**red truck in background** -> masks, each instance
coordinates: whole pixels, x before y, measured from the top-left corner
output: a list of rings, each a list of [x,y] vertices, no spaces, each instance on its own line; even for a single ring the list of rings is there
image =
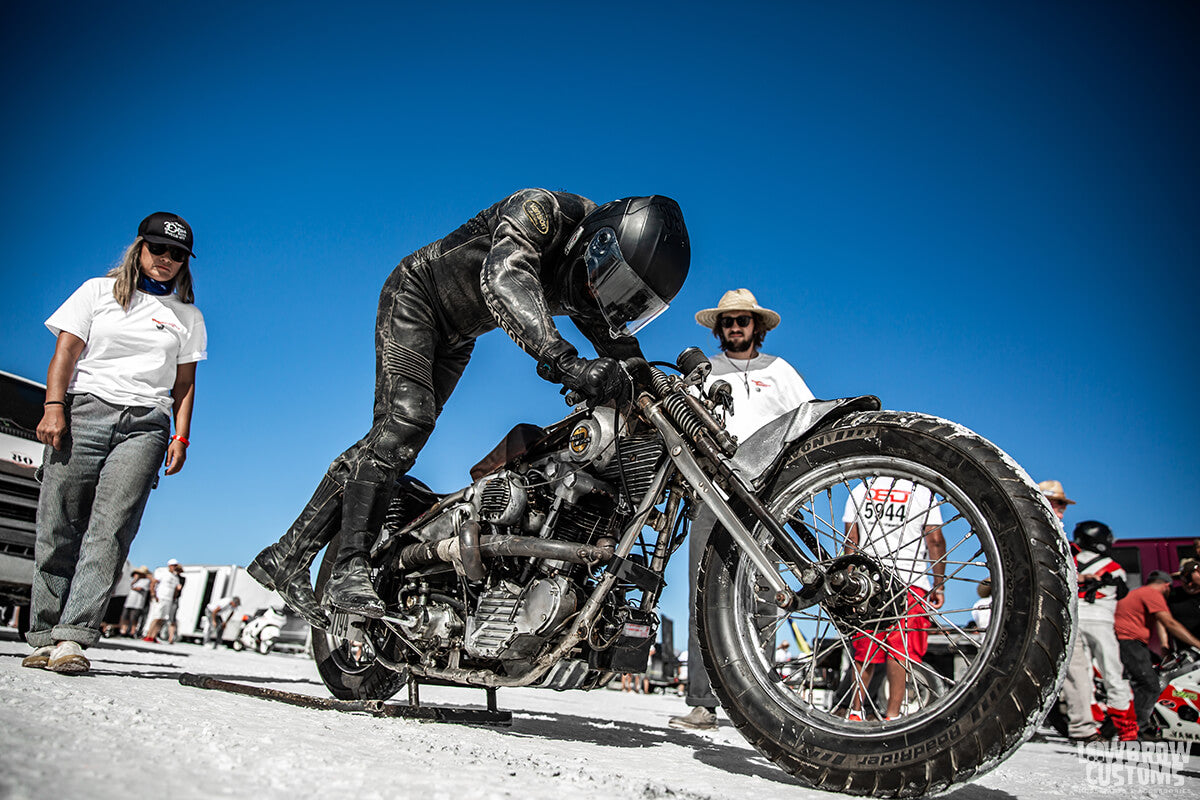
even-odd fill
[[[1198,559],[1197,544],[1200,540],[1187,537],[1167,537],[1165,538],[1140,538],[1118,539],[1114,541],[1111,557],[1118,562],[1127,574],[1127,584],[1130,589],[1143,585],[1145,576],[1155,570],[1160,570],[1173,574],[1179,571],[1181,562],[1185,559]]]

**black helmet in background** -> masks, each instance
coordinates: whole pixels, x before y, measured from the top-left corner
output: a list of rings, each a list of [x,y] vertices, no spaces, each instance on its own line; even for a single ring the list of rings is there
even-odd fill
[[[565,255],[567,264],[564,300],[570,312],[598,306],[606,319],[613,337],[633,335],[665,310],[683,285],[690,265],[690,241],[680,208],[670,197],[656,196],[622,198],[599,207],[584,219],[568,241]]]
[[[1109,555],[1114,539],[1113,534],[1108,526],[1098,521],[1086,521],[1078,523],[1075,527],[1072,535],[1073,541],[1079,549],[1093,552],[1102,555]]]

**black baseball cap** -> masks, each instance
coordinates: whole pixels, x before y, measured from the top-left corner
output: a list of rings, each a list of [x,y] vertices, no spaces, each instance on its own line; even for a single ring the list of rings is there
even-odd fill
[[[1172,578],[1170,574],[1161,570],[1155,570],[1150,572],[1147,578],[1147,584],[1162,582],[1168,583],[1172,582]]]
[[[138,228],[138,235],[146,241],[163,244],[184,247],[192,257],[196,257],[192,250],[193,240],[193,232],[188,223],[179,216],[169,212],[155,212],[141,221]]]

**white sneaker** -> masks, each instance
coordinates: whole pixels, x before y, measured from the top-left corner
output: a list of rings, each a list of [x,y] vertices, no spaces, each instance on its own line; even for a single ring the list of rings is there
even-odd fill
[[[78,673],[87,672],[90,668],[90,662],[83,654],[82,647],[75,641],[61,641],[53,650],[46,666],[48,670],[60,673]]]
[[[22,660],[21,666],[29,668],[45,669],[50,659],[51,654],[54,649],[54,645],[47,645],[36,649]]]
[[[718,728],[717,717],[713,710],[700,706],[695,706],[687,715],[671,717],[668,723],[670,727],[695,730],[714,730]]]

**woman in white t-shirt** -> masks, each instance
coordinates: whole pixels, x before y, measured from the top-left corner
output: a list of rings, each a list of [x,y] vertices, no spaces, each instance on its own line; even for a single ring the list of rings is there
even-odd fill
[[[69,673],[91,668],[81,649],[97,642],[110,591],[124,565],[160,464],[165,463],[167,476],[179,472],[186,460],[197,362],[206,358],[206,333],[202,313],[195,307],[190,269],[193,235],[190,226],[176,214],[157,212],[140,222],[137,237],[107,276],[86,281],[45,323],[58,340],[48,371],[44,416],[37,428],[38,439],[46,445],[37,517],[31,625],[26,638],[35,651],[23,660],[23,666]],[[170,435],[173,414],[176,434]]]

